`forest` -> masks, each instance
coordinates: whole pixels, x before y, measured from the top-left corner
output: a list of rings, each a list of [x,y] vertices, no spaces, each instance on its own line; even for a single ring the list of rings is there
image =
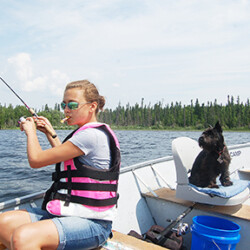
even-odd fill
[[[142,98],[140,102],[132,106],[128,103],[125,107],[120,104],[114,109],[105,109],[99,113],[98,121],[108,123],[113,129],[167,129],[202,130],[210,125],[214,125],[219,120],[225,130],[250,130],[250,106],[249,99],[247,99],[246,103],[241,102],[238,96],[235,101],[234,96],[228,96],[226,105],[218,104],[216,98],[213,102],[201,103],[200,104],[197,98],[194,102],[192,99],[190,105],[183,105],[179,102],[163,105],[162,101],[154,104],[144,104],[144,98]],[[11,129],[17,127],[19,118],[23,116],[30,116],[30,114],[24,106],[18,105],[14,107],[11,104],[7,106],[0,103],[0,129]],[[60,121],[64,116],[59,104],[55,104],[54,108],[51,108],[46,105],[41,108],[41,110],[35,110],[37,114],[48,118],[56,129],[70,129],[66,124],[61,124]]]

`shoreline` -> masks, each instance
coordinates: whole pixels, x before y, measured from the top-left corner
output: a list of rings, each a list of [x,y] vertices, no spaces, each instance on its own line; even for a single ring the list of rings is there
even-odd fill
[[[146,131],[204,131],[205,128],[187,127],[169,127],[163,128],[149,127],[131,126],[111,126],[113,125],[109,126],[114,130],[116,130],[141,131],[145,130]],[[230,129],[226,128],[223,128],[223,131],[230,132],[250,132],[250,128],[242,127],[244,128],[239,127],[241,128],[234,128]],[[57,130],[72,130],[76,128],[77,127],[71,126],[54,126],[54,129]],[[0,131],[3,130],[17,130],[20,128],[18,127],[13,127],[9,128],[6,128],[0,129]]]

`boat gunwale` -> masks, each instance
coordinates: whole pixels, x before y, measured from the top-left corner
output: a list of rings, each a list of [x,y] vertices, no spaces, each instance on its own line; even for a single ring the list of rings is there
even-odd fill
[[[15,207],[24,204],[24,203],[42,198],[44,195],[45,191],[41,191],[33,194],[30,194],[23,196],[11,199],[4,202],[0,202],[0,212],[5,209],[12,207]],[[159,158],[135,164],[122,168],[120,171],[121,174],[148,166],[156,164],[167,161],[169,161],[173,160],[173,157],[171,156],[167,156],[165,157]]]
[[[124,173],[138,169],[148,166],[156,164],[163,162],[169,161],[173,160],[173,156],[167,156],[159,158],[158,158],[135,164],[121,168],[120,172],[121,174]]]
[[[2,202],[0,202],[0,212],[5,209],[12,207],[15,207],[23,204],[27,202],[31,202],[38,199],[42,198],[44,195],[45,191],[42,191],[12,199]],[[158,158],[142,162],[128,166],[121,168],[120,172],[121,174],[136,170],[147,166],[152,166],[152,165],[173,160],[173,156],[166,156],[164,157]],[[250,147],[250,143],[243,143],[245,144],[240,144],[228,146],[228,149],[231,150],[235,149],[240,148]]]
[[[43,198],[45,191],[41,191],[39,192],[35,192],[37,193],[30,194],[20,197],[12,199],[9,200],[5,202],[1,202],[0,205],[0,214],[2,210],[12,207],[15,207],[26,203],[27,202],[31,203],[32,202],[35,200],[42,198]]]

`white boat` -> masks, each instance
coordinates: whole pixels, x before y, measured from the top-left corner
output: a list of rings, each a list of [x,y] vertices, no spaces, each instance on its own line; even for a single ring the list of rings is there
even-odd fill
[[[158,225],[166,227],[177,218],[182,218],[182,221],[192,226],[194,217],[204,215],[219,217],[233,222],[241,227],[240,234],[241,238],[237,244],[237,248],[242,250],[249,249],[250,243],[250,210],[249,187],[245,188],[237,194],[230,198],[226,198],[215,196],[211,196],[190,186],[187,181],[188,171],[192,166],[193,162],[200,149],[197,142],[191,139],[184,137],[176,138],[172,143],[172,148],[173,156],[165,157],[156,159],[125,167],[121,169],[121,173],[119,181],[119,192],[120,196],[118,204],[118,213],[116,219],[113,224],[113,228],[116,236],[105,244],[104,249],[164,249],[126,235],[133,230],[143,235],[149,230],[152,225]],[[249,182],[250,178],[250,143],[247,143],[228,147],[232,160],[230,166],[231,179],[236,180],[245,180]],[[0,203],[0,213],[7,210],[24,208],[28,206],[40,206],[44,192],[29,195]],[[192,238],[193,232],[187,232],[183,237],[185,246],[191,250]],[[180,216],[186,211],[185,217]]]

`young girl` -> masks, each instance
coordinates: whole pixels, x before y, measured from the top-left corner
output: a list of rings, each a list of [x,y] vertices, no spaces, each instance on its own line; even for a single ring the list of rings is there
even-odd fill
[[[98,111],[103,108],[105,101],[104,97],[99,95],[95,85],[86,80],[69,83],[66,87],[61,107],[64,111],[68,125],[77,125],[78,129],[73,131],[62,144],[57,137],[53,138],[47,131],[45,125],[54,131],[49,121],[45,117],[34,118],[30,117],[21,123],[21,130],[24,130],[27,136],[27,152],[29,163],[32,168],[39,168],[56,163],[56,171],[52,174],[53,184],[46,193],[42,208],[33,208],[26,210],[9,211],[0,215],[0,241],[10,249],[93,249],[104,243],[110,235],[112,223],[116,210],[118,175],[119,177],[120,158],[119,143],[113,132],[106,124],[98,123],[97,118]],[[46,135],[53,148],[42,151],[36,133],[36,127]]]

